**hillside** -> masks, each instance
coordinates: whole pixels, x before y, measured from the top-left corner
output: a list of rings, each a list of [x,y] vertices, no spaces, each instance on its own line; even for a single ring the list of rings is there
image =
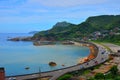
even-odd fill
[[[115,24],[117,23],[120,22],[120,16],[120,15],[115,15],[117,16],[111,15],[104,15],[100,16],[90,17],[85,21],[89,23],[98,30],[105,29],[109,29],[109,30],[115,27],[115,26],[119,26],[120,24],[120,23],[119,24]],[[112,25],[113,24],[115,25]]]
[[[96,16],[90,17],[87,19],[86,20],[86,21],[76,25],[71,23],[65,22],[59,22],[54,25],[52,29],[46,31],[42,31],[38,33],[37,33],[33,36],[33,40],[41,40],[41,38],[44,38],[44,40],[60,40],[73,39],[77,38],[78,39],[82,39],[83,37],[87,37],[87,39],[90,35],[91,34],[97,31],[105,31],[105,30],[109,31],[115,28],[116,27],[120,28],[120,15],[103,15],[99,16]]]
[[[58,38],[61,37],[63,37],[64,34],[68,33],[71,29],[72,28],[76,26],[77,25],[73,24],[63,21],[65,22],[59,22],[54,25],[52,29],[44,31],[41,31],[37,33],[33,36],[33,39],[38,40],[40,40],[44,38],[45,39],[52,40],[50,39],[59,40]]]

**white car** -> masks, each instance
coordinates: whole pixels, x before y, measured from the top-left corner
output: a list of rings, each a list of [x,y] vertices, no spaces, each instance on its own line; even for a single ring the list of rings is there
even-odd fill
[[[16,78],[15,77],[11,77],[11,78],[8,79],[10,80],[16,80]]]

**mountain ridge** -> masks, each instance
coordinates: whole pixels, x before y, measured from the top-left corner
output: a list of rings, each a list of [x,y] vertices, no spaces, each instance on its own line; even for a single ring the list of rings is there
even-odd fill
[[[96,31],[109,30],[114,28],[115,27],[120,27],[120,15],[102,15],[98,16],[92,16],[87,18],[86,21],[83,22],[79,24],[73,24],[68,22],[64,22],[66,21],[56,23],[51,29],[46,31],[42,31],[38,33],[36,33],[33,37],[34,40],[42,40],[39,38],[44,37],[46,38],[49,37],[47,38],[51,37],[55,39],[53,40],[65,40],[69,39],[78,38],[82,39],[83,37],[87,36],[92,33]]]
[[[72,40],[76,40],[74,39],[81,40],[95,40],[106,41],[113,42],[117,43],[116,42],[120,43],[120,38],[117,37],[120,36],[120,15],[103,15],[101,16],[95,16],[89,17],[83,22],[79,24],[73,24],[68,22],[64,22],[66,21],[56,23],[51,29],[45,31],[41,31],[37,33],[35,33],[32,37],[24,38],[17,38],[10,39],[8,40],[18,41],[22,41],[20,40],[27,41],[57,41]]]

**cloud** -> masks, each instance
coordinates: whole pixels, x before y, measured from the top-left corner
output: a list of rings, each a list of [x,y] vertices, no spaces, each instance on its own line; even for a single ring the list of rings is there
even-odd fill
[[[15,26],[13,27],[17,29],[15,30],[19,32],[18,28],[17,30],[18,25],[21,29],[23,28],[24,30],[24,26],[27,26],[27,29],[29,26],[34,27],[39,27],[42,29],[47,29],[51,27],[57,22],[60,21],[67,21],[73,23],[77,23],[77,24],[83,21],[90,16],[102,15],[106,14],[115,14],[115,15],[120,13],[119,10],[120,12],[119,6],[120,8],[119,2],[120,4],[120,0],[85,0],[0,0],[0,24],[1,26],[5,26],[5,31],[9,28]],[[36,25],[37,24],[39,25]]]
[[[29,3],[31,3],[35,4],[35,3],[48,7],[71,7],[83,5],[96,4],[102,3],[106,1],[109,1],[107,0],[30,0]]]
[[[113,5],[120,6],[115,4],[117,3],[115,2],[111,2],[111,0],[108,3],[107,1],[109,0],[2,0],[2,1],[0,0],[0,7],[2,7],[2,9],[0,9],[0,23],[30,23],[43,22],[43,21],[47,23],[47,21],[53,21],[53,22],[57,20],[62,21],[60,20],[79,19],[85,17],[85,18],[92,15],[98,15],[102,14],[113,13],[112,11],[114,11],[114,13],[114,14],[119,12],[113,10]],[[107,6],[105,5],[109,6],[109,8],[103,9]],[[112,5],[112,8],[111,6]],[[114,5],[113,4],[114,3]]]

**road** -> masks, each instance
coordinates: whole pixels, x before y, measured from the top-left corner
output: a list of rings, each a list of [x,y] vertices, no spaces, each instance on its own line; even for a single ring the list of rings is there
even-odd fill
[[[108,49],[103,48],[103,46],[96,44],[98,48],[98,53],[96,58],[94,58],[94,59],[82,64],[73,66],[72,67],[68,67],[63,69],[56,70],[48,72],[45,72],[41,73],[41,77],[50,76],[51,76],[51,79],[49,80],[55,80],[66,73],[74,71],[80,70],[84,68],[85,69],[99,64],[102,63],[108,59],[108,54],[110,53],[106,50]],[[14,78],[17,80],[24,80],[29,79],[36,78],[40,76],[38,72],[37,74],[33,74],[20,76],[15,76]],[[10,80],[10,77],[7,77],[6,80]]]
[[[114,44],[108,43],[101,43],[103,44],[111,49],[113,53],[114,51],[114,53],[118,52],[119,49],[120,51],[120,46]]]

